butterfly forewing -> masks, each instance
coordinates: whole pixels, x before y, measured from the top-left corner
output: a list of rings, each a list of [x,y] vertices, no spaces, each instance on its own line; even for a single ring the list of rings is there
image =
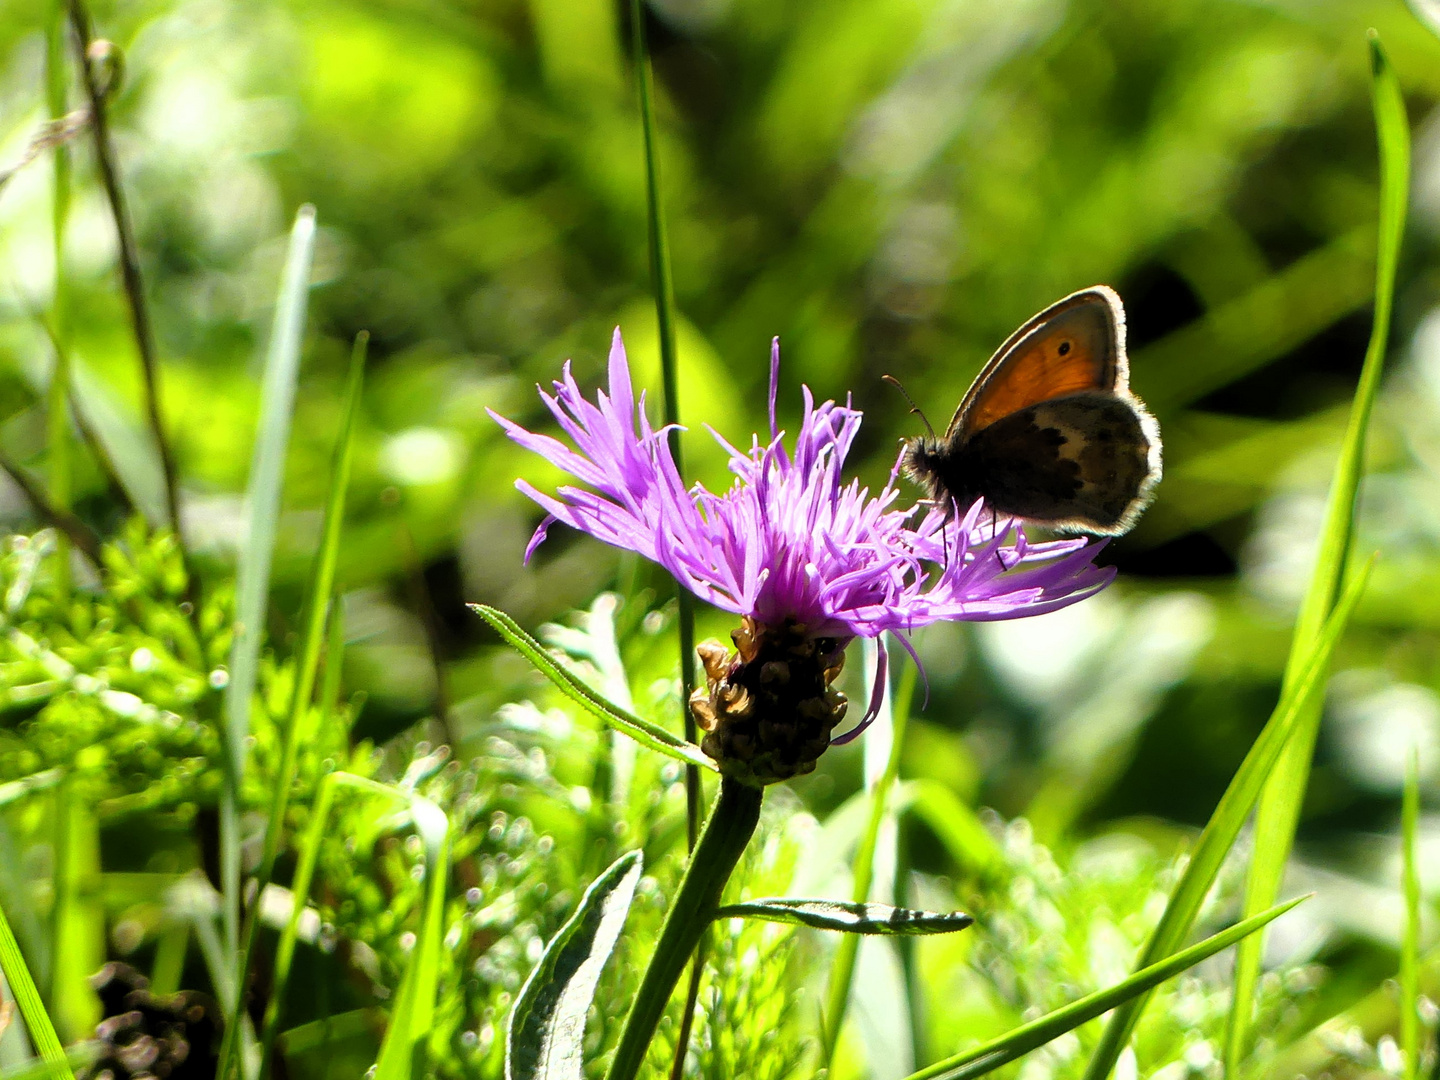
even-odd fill
[[[963,441],[1002,419],[1041,402],[1088,392],[1110,393],[1125,390],[1128,375],[1124,347],[1124,316],[1118,296],[1108,287],[1096,286],[1068,296],[1031,319],[1006,341],[982,371],[956,413],[946,437]]]

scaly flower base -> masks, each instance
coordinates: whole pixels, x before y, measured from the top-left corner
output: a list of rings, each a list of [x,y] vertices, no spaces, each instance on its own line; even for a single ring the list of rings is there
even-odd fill
[[[812,772],[819,757],[830,744],[831,733],[846,714],[847,700],[832,684],[843,668],[846,638],[812,636],[793,619],[773,628],[748,617],[731,635],[738,651],[731,653],[713,639],[697,647],[707,675],[707,686],[694,690],[689,703],[699,725],[706,733],[701,748],[718,763],[723,774],[745,783],[762,786]]]

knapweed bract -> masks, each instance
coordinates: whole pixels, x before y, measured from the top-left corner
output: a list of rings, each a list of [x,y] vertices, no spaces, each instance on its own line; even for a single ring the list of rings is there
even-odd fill
[[[655,561],[698,597],[743,619],[733,634],[734,654],[715,642],[700,646],[708,684],[691,695],[692,710],[706,734],[702,745],[726,774],[761,785],[810,771],[826,746],[856,737],[874,715],[874,703],[856,727],[836,737],[847,703],[832,685],[851,639],[893,633],[906,649],[910,632],[940,620],[1005,620],[1052,611],[1092,595],[1113,580],[1114,570],[1093,564],[1103,543],[1073,538],[1031,544],[1019,523],[992,516],[980,502],[967,508],[901,503],[897,464],[878,496],[842,474],[863,415],[848,403],[815,403],[808,387],[803,388],[803,414],[791,448],[777,422],[778,338],[771,348],[769,438],[742,451],[715,434],[730,456],[733,484],[718,495],[697,484],[687,489],[672,458],[667,428],[653,428],[645,412],[645,394],[635,399],[626,353],[617,328],[609,358],[609,389],[586,401],[566,363],[554,394],[539,394],[572,444],[530,431],[492,412],[511,439],[557,466],[586,486],[563,486],[550,496],[521,478],[516,486],[548,512],[526,550],[526,561],[557,521]],[[874,685],[883,687],[884,647]]]

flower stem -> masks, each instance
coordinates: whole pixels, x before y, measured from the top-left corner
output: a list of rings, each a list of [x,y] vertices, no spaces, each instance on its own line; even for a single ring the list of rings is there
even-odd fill
[[[876,851],[887,811],[888,799],[898,780],[906,724],[915,677],[913,667],[907,667],[905,677],[890,713],[891,745],[884,769],[870,789],[870,814],[855,855],[852,899],[857,903],[865,903],[871,899]],[[860,942],[859,935],[846,934],[841,937],[832,967],[822,1034],[822,1060],[828,1065],[832,1061],[846,1016]],[[886,903],[893,897],[884,897]]]
[[[182,526],[176,463],[162,415],[159,366],[156,343],[146,302],[136,236],[119,177],[119,167],[109,131],[107,92],[114,87],[103,88],[89,57],[93,36],[90,14],[83,0],[68,0],[70,19],[74,33],[75,60],[89,104],[96,161],[116,226],[121,276],[141,364],[146,413],[160,459],[164,482],[167,515],[185,568],[192,624],[199,630],[199,578],[195,575]]]
[[[644,1060],[650,1042],[677,983],[705,929],[709,926],[723,891],[758,822],[763,790],[726,777],[722,778],[719,793],[667,915],[659,938],[625,1024],[606,1080],[634,1080]]]

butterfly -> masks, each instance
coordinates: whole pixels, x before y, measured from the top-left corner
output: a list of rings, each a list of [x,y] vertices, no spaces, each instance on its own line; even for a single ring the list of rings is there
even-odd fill
[[[967,391],[943,437],[927,436],[907,441],[901,462],[909,475],[943,505],[952,500],[962,514],[979,498],[993,514],[1016,517],[1058,530],[1117,536],[1131,529],[1149,502],[1162,473],[1159,424],[1129,388],[1124,311],[1119,296],[1107,286],[1094,286],[1065,297],[1026,322],[997,350]]]

